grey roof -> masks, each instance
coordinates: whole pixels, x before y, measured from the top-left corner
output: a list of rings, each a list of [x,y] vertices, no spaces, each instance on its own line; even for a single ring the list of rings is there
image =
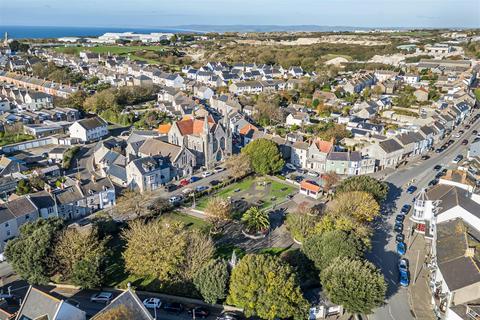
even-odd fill
[[[122,293],[117,297],[107,306],[94,316],[92,320],[98,319],[96,318],[110,310],[122,305],[128,309],[131,313],[132,318],[128,320],[153,320],[153,318],[149,312],[144,306],[142,302],[136,294],[136,293],[129,289]]]
[[[74,186],[65,187],[67,188],[55,192],[55,196],[58,204],[68,204],[76,202],[81,200],[85,197],[83,195],[76,185],[72,185]]]
[[[83,180],[80,185],[81,190],[83,194],[87,195],[91,192],[98,193],[103,191],[106,189],[112,189],[114,188],[112,183],[111,182],[108,178],[96,178],[93,180],[91,179],[87,180]]]
[[[133,163],[137,168],[141,174],[144,174],[148,172],[150,172],[145,169],[148,168],[152,168],[152,170],[156,170],[168,167],[168,165],[164,160],[163,162],[163,157],[159,156],[148,156],[150,157],[145,157],[138,159],[133,160],[131,163]]]
[[[359,152],[339,151],[332,151],[334,152],[330,152],[327,156],[327,160],[334,161],[354,161],[356,162],[361,161],[361,156]]]
[[[3,223],[15,218],[15,217],[5,204],[0,204],[0,223]]]
[[[115,164],[113,164],[108,168],[107,173],[111,176],[119,179],[123,181],[127,181],[127,175],[126,170],[125,168]]]
[[[54,319],[57,311],[61,304],[61,300],[47,294],[31,285],[24,299],[21,307],[19,311],[16,319],[42,319],[41,316],[48,316],[47,320],[48,319]]]
[[[105,126],[108,124],[102,119],[98,117],[92,117],[94,118],[90,118],[79,120],[78,122],[81,126],[87,130],[90,130],[98,127]]]
[[[474,201],[468,196],[468,192],[461,188],[450,185],[438,184],[427,191],[426,196],[429,200],[441,200],[438,213],[439,214],[446,211],[456,206],[460,206],[472,214],[480,218],[480,204]]]
[[[402,147],[396,140],[392,139],[389,139],[379,142],[379,146],[387,153],[391,153],[397,151],[402,150]]]
[[[139,153],[150,156],[161,155],[165,157],[169,157],[173,161],[177,157],[180,152],[182,148],[179,146],[165,142],[159,139],[151,138],[146,140],[145,140],[138,150]]]
[[[426,135],[435,134],[435,131],[429,126],[422,126],[420,129],[420,131]]]
[[[468,238],[468,229],[466,224],[460,218],[437,224],[436,252],[437,250],[437,264],[448,287],[452,291],[480,282],[479,261],[474,257],[466,256],[466,251],[469,247]]]
[[[53,197],[46,191],[40,191],[29,195],[30,199],[33,203],[38,209],[53,207],[55,206],[55,203]]]
[[[6,205],[12,214],[16,217],[24,216],[24,215],[36,213],[37,209],[32,202],[28,198],[24,196],[8,202],[7,201]]]
[[[404,146],[410,144],[418,142],[424,140],[424,138],[420,133],[416,132],[409,132],[397,136],[397,138]]]

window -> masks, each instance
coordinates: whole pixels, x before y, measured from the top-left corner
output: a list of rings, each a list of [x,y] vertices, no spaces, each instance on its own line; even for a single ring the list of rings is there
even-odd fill
[[[7,223],[9,222],[5,223],[5,227],[9,228],[7,227],[9,227],[9,223]]]
[[[27,220],[31,217],[27,214],[26,216],[25,216],[26,221]]]
[[[6,234],[8,235],[6,236],[10,236],[11,234],[10,230],[7,230]]]

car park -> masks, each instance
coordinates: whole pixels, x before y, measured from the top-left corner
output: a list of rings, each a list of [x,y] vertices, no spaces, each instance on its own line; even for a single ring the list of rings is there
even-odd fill
[[[411,207],[411,205],[406,204],[404,205],[403,205],[401,209],[401,213],[405,215],[410,211]]]
[[[209,313],[209,310],[203,307],[195,307],[190,309],[189,308],[188,313],[193,316],[192,317],[196,318],[200,318],[204,319],[208,317]]]
[[[166,312],[178,314],[182,313],[184,308],[182,304],[177,302],[174,302],[170,303],[165,303],[163,308]]]
[[[417,189],[417,187],[412,185],[408,187],[406,191],[408,194],[413,194]]]
[[[146,308],[151,309],[158,309],[160,308],[162,304],[160,299],[158,298],[150,297],[152,298],[147,298],[143,300],[143,304]]]
[[[97,293],[96,293],[91,296],[90,299],[91,302],[96,302],[108,304],[112,300],[113,296],[113,293],[104,291],[101,292]]]
[[[404,255],[406,252],[406,244],[404,242],[401,242],[397,243],[397,253],[400,255]]]
[[[209,171],[206,171],[202,173],[202,177],[205,178],[210,176],[214,174],[213,173]]]

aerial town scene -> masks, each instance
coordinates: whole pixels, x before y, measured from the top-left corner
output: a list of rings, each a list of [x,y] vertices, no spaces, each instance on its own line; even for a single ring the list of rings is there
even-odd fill
[[[0,2],[0,320],[263,320],[414,320],[480,320],[480,2],[476,0],[333,1],[319,0],[277,0],[91,1],[19,0]]]

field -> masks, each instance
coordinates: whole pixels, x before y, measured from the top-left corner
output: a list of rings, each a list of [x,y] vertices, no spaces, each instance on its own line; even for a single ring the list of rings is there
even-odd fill
[[[33,136],[21,133],[0,133],[0,146],[2,146],[17,143],[34,139],[34,137]]]

